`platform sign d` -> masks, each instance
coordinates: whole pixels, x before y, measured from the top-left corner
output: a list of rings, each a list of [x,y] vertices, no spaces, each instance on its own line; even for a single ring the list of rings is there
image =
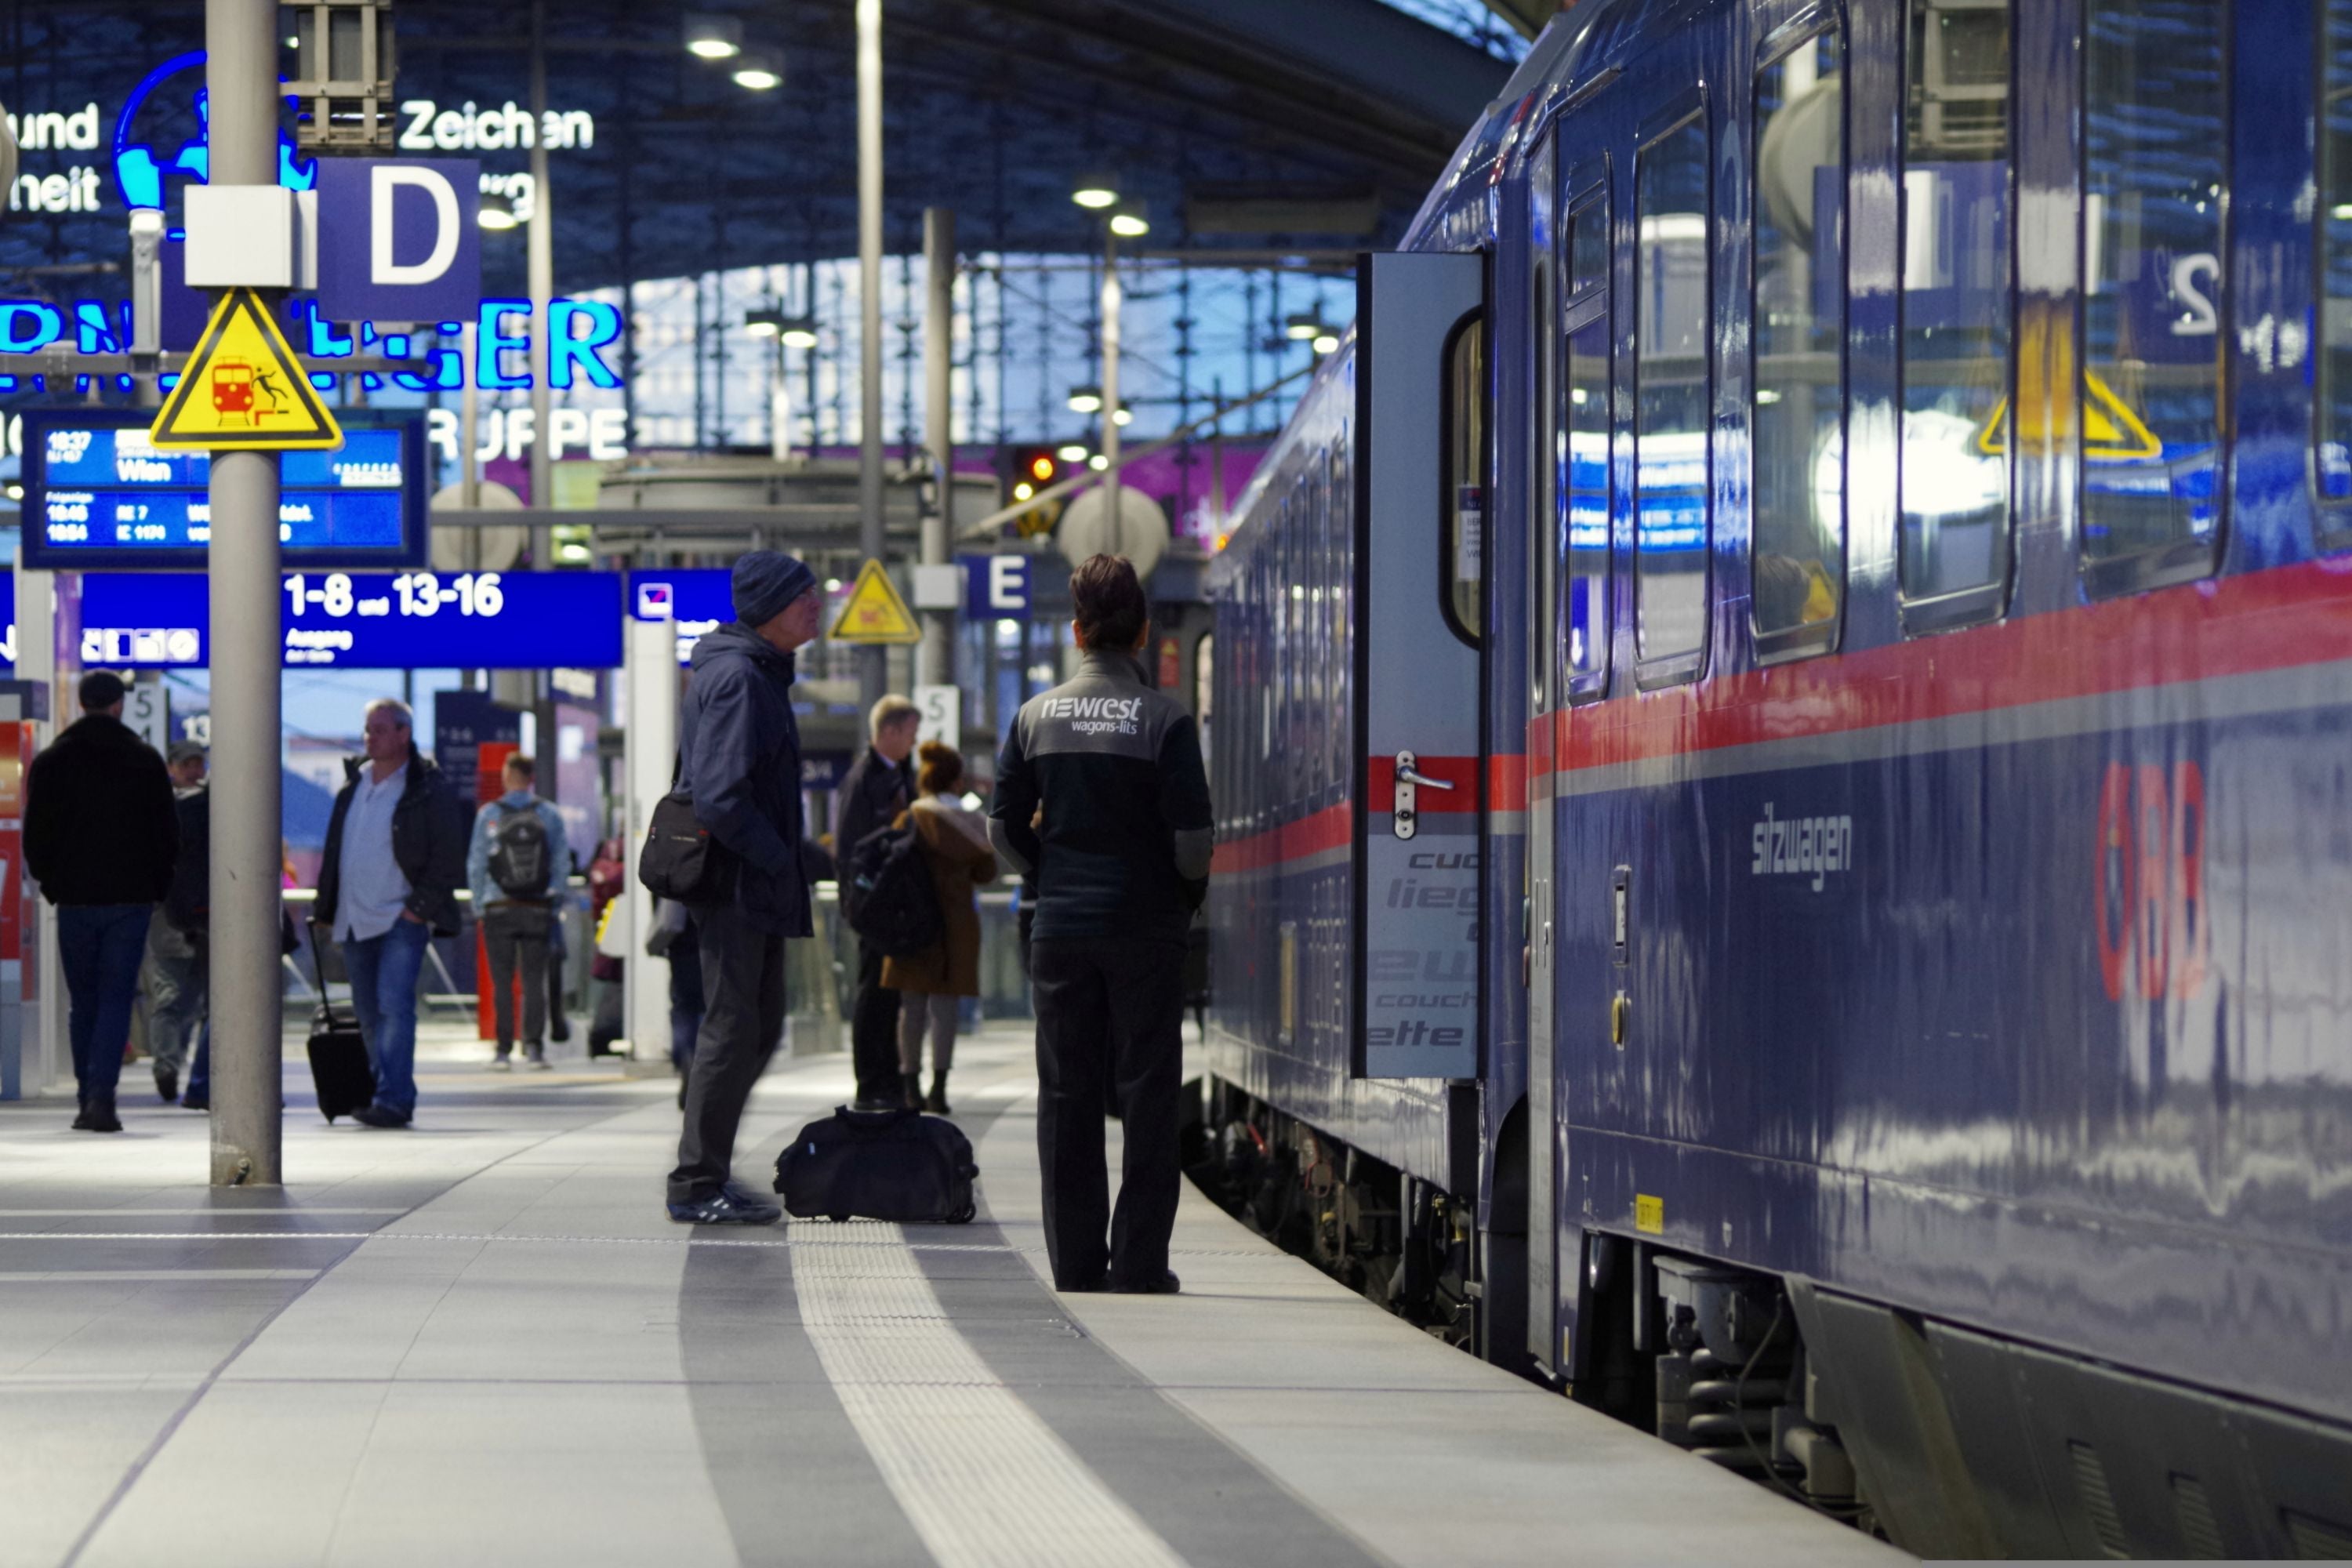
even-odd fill
[[[254,290],[236,288],[223,295],[194,352],[149,432],[152,444],[158,448],[207,450],[333,448],[342,446],[341,428],[315,392],[269,310]]]
[[[478,210],[479,163],[463,159],[320,159],[318,184],[318,309],[323,319],[338,321],[433,321],[466,318],[477,311],[481,295]]]
[[[853,644],[914,645],[921,640],[920,626],[878,561],[869,560],[863,566],[828,635],[832,640]]]

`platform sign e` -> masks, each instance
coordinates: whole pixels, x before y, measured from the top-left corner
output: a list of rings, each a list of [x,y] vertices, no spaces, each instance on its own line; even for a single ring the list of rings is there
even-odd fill
[[[1031,557],[1018,554],[968,555],[961,558],[967,575],[966,614],[971,620],[1026,616],[1031,605]]]

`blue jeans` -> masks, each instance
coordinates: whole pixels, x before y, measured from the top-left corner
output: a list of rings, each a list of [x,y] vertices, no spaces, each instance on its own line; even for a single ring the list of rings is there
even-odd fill
[[[59,905],[57,911],[60,964],[69,1000],[68,1035],[73,1063],[82,1101],[113,1104],[153,909],[150,904]]]
[[[416,1098],[414,1070],[419,977],[430,937],[427,926],[404,917],[380,936],[341,944],[362,1034],[367,1044],[376,1080],[374,1109],[406,1120],[413,1117]]]

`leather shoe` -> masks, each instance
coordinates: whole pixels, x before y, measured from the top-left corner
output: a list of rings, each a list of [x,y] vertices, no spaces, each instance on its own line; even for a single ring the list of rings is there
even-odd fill
[[[373,1104],[352,1111],[352,1120],[362,1126],[382,1130],[396,1130],[407,1128],[411,1120]]]
[[[666,1205],[672,1222],[698,1225],[765,1225],[777,1223],[783,1215],[780,1207],[761,1198],[731,1182],[706,1197],[685,1202],[671,1201]]]
[[[1099,1293],[1107,1291],[1109,1288],[1107,1275],[1097,1275],[1086,1280],[1067,1285],[1056,1285],[1055,1289],[1064,1294],[1085,1293]]]
[[[179,1097],[180,1082],[177,1069],[168,1067],[158,1067],[153,1074],[159,1095],[163,1102],[169,1104],[177,1100]]]
[[[1114,1293],[1128,1294],[1176,1294],[1181,1292],[1181,1281],[1172,1270],[1163,1269],[1156,1279],[1139,1283],[1113,1282],[1109,1288]]]
[[[73,1124],[76,1130],[98,1132],[121,1132],[122,1126],[111,1103],[94,1102],[85,1108]]]
[[[209,1097],[207,1092],[200,1092],[191,1089],[181,1102],[182,1108],[195,1110],[209,1110]]]

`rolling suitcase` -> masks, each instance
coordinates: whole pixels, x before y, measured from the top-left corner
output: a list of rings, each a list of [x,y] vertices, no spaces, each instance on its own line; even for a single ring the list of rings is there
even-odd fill
[[[308,1040],[308,1052],[320,1109],[330,1122],[373,1103],[375,1083],[371,1059],[353,1010],[337,1010],[329,994],[328,956],[331,944],[320,929],[314,926],[314,970],[318,976],[320,1003],[314,1015]]]
[[[951,1122],[908,1110],[866,1112],[841,1107],[832,1117],[807,1124],[780,1156],[774,1186],[786,1210],[795,1217],[842,1220],[856,1217],[909,1223],[966,1223],[977,1213],[972,1183],[978,1173],[970,1141]]]

